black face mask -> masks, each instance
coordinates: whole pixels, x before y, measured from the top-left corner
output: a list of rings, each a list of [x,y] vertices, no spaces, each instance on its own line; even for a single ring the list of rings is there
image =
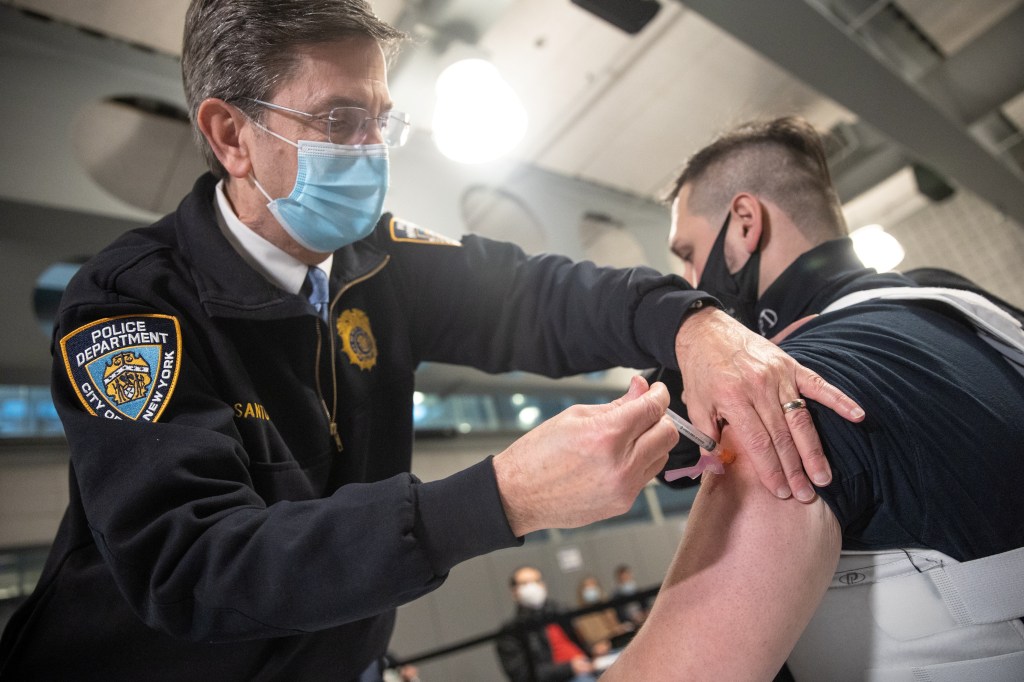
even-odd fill
[[[730,273],[724,256],[724,245],[730,218],[728,214],[719,234],[710,252],[697,289],[717,298],[725,307],[725,311],[750,330],[756,331],[756,305],[758,298],[759,267],[760,255],[759,250],[754,252],[743,266],[735,273]]]

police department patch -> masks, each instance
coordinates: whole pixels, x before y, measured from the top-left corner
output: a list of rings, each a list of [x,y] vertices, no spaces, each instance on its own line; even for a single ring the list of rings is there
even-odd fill
[[[60,344],[63,357],[71,382],[82,403],[91,414],[114,419],[157,421],[167,404],[175,387],[181,360],[181,335],[177,318],[165,315],[135,315],[101,319],[81,327],[62,338]]]
[[[351,362],[363,370],[370,370],[375,366],[377,358],[377,348],[368,317],[364,311],[357,309],[347,309],[341,313],[337,321],[336,326],[343,349]]]
[[[390,231],[393,241],[400,242],[410,242],[454,246],[461,246],[461,242],[452,239],[440,234],[407,222],[392,218],[390,225]]]

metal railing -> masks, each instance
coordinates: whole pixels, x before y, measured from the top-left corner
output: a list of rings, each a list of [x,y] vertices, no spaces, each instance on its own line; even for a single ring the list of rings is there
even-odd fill
[[[548,617],[524,622],[511,623],[493,631],[399,659],[392,662],[394,666],[414,665],[443,657],[491,642],[503,636],[514,635],[520,639],[528,664],[529,682],[539,682],[536,672],[537,661],[533,661],[528,640],[529,633],[546,627],[552,623],[560,624],[567,633],[571,633],[572,621],[581,616],[592,613],[636,603],[650,603],[660,590],[660,585],[628,595],[617,597],[595,604],[572,610],[561,611]]]

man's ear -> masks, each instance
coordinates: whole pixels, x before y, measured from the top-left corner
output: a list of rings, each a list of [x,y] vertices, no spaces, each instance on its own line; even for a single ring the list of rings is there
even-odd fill
[[[730,203],[731,221],[741,230],[743,246],[747,253],[754,253],[761,243],[762,237],[766,235],[768,215],[760,201],[750,193],[742,192],[734,196]]]
[[[208,98],[201,103],[196,113],[196,123],[220,162],[232,177],[243,178],[249,176],[251,165],[247,145],[242,139],[242,131],[247,121],[239,109],[218,98]]]

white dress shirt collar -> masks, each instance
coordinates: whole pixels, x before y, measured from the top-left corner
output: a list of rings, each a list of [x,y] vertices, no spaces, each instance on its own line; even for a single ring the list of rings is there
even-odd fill
[[[306,278],[308,266],[282,250],[259,235],[240,220],[235,213],[224,191],[224,181],[217,182],[215,205],[218,223],[222,233],[231,245],[248,264],[273,284],[290,293],[298,294]],[[327,259],[318,265],[329,276],[333,259],[333,253]]]

